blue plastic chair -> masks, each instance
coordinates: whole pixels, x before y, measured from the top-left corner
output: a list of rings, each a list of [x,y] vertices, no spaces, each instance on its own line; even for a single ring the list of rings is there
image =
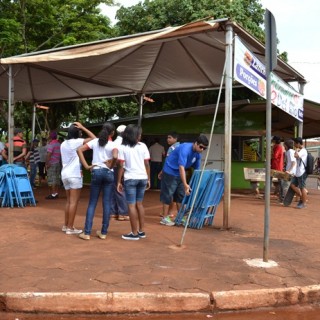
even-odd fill
[[[14,180],[17,196],[19,199],[20,206],[24,206],[27,204],[34,205],[35,207],[36,203],[33,192],[30,182],[27,170],[23,167],[19,166],[15,166],[12,170],[13,172]]]

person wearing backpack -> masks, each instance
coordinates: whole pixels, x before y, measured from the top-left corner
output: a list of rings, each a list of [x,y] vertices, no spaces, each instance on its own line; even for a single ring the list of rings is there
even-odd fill
[[[295,150],[294,158],[295,156],[297,164],[295,176],[292,179],[290,187],[300,196],[300,200],[297,205],[297,209],[302,209],[306,207],[307,197],[306,183],[307,175],[306,169],[307,159],[308,154],[306,150],[303,145],[303,141],[301,137],[293,138]]]

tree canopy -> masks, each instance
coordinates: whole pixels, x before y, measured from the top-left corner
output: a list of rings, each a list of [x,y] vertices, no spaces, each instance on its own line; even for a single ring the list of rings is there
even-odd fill
[[[175,26],[184,24],[192,21],[211,18],[215,19],[224,18],[230,18],[244,27],[260,40],[264,40],[264,33],[260,26],[261,26],[264,20],[264,10],[258,0],[204,0],[145,0],[144,2],[140,2],[136,5],[127,8],[122,6],[117,12],[116,17],[119,20],[116,26],[120,35],[124,35],[137,33],[164,28],[168,26]]]
[[[1,58],[14,55],[104,39],[116,36],[126,35],[180,25],[200,19],[209,19],[230,18],[241,25],[263,42],[264,33],[261,27],[264,17],[264,11],[259,0],[164,0],[146,0],[128,8],[122,7],[117,11],[117,25],[111,26],[110,19],[100,13],[99,4],[113,5],[116,0],[52,0],[48,1],[38,0],[0,0],[0,48]],[[130,97],[106,100],[52,104],[48,112],[48,121],[51,129],[56,128],[62,123],[73,121],[90,122],[102,122],[116,114],[120,116],[132,116],[137,114],[137,103]],[[158,95],[155,99],[155,103],[146,105],[145,110],[151,112],[204,104],[213,102],[217,92],[207,92]],[[30,114],[33,106],[20,103],[15,107],[15,121],[17,126],[26,127],[31,127]],[[7,128],[7,117],[5,103],[0,101],[0,112],[2,116],[0,122],[0,128]],[[39,119],[40,126],[44,126],[43,120]]]

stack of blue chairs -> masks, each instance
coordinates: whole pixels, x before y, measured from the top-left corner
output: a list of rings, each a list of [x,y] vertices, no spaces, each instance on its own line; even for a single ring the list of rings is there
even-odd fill
[[[192,190],[190,195],[184,197],[179,211],[175,220],[175,224],[178,225],[184,224],[191,211],[188,227],[197,229],[201,229],[205,225],[212,225],[217,208],[222,198],[224,191],[224,176],[223,171],[213,170],[204,170],[201,178],[201,170],[195,170],[189,184]],[[198,193],[196,197],[196,191],[199,185]]]
[[[27,170],[23,167],[17,165],[11,164],[7,164],[0,167],[0,193],[1,207],[9,207],[13,208],[14,206],[23,207],[27,205],[27,204],[36,206],[36,203],[31,185],[29,179]]]

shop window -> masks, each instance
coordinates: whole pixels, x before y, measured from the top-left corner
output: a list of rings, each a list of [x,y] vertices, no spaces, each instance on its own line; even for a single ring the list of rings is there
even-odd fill
[[[242,137],[244,136],[234,136],[232,139],[232,160],[237,161],[261,161],[262,157],[261,153],[262,147],[262,137],[248,136]]]

